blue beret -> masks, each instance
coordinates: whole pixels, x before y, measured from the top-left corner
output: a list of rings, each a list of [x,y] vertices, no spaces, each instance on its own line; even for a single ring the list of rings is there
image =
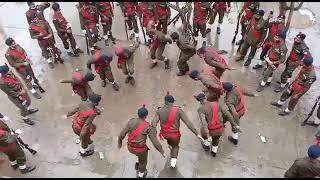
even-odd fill
[[[189,76],[190,78],[194,79],[198,77],[199,73],[199,71],[197,70],[192,70]]]
[[[139,118],[143,118],[147,116],[148,114],[148,110],[143,106],[142,108],[138,109],[138,116]]]
[[[281,31],[276,35],[278,36],[284,40],[286,39],[286,31],[284,30],[282,31]]]
[[[99,103],[101,100],[101,96],[96,94],[91,94],[93,95],[89,95],[89,100],[95,103]]]
[[[84,79],[87,81],[93,81],[95,76],[94,75],[91,71],[88,71],[85,75]]]
[[[303,63],[306,65],[311,65],[313,62],[313,57],[309,56],[310,57],[306,57],[303,59]]]
[[[311,145],[308,150],[308,156],[311,158],[315,159],[319,157],[320,157],[320,146],[318,145]]]
[[[234,86],[232,83],[228,82],[224,82],[223,85],[224,90],[229,91],[231,91]]]
[[[166,95],[164,99],[165,99],[165,102],[173,103],[175,100],[173,96],[171,95]]]
[[[8,73],[9,69],[10,68],[6,65],[2,65],[1,67],[0,65],[0,72],[1,74],[5,74]]]

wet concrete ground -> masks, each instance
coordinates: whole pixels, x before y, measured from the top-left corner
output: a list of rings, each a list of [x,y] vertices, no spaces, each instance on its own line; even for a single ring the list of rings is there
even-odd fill
[[[125,143],[122,149],[117,150],[117,136],[130,117],[136,117],[136,111],[142,104],[146,104],[150,114],[147,120],[151,120],[157,107],[163,105],[163,97],[168,89],[174,95],[177,105],[181,106],[196,126],[200,127],[197,112],[198,104],[192,97],[193,93],[201,91],[201,84],[192,80],[188,77],[179,77],[175,75],[177,68],[176,63],[179,55],[179,51],[175,44],[166,46],[165,54],[171,61],[172,70],[164,70],[164,64],[160,62],[157,68],[150,70],[149,66],[148,49],[142,44],[135,54],[135,73],[136,83],[135,88],[124,83],[125,77],[116,66],[116,58],[112,63],[112,69],[116,80],[120,85],[120,92],[115,92],[109,82],[106,88],[102,88],[98,77],[91,84],[94,91],[104,97],[100,105],[103,112],[94,121],[98,128],[93,137],[96,153],[88,158],[82,158],[78,153],[79,145],[75,143],[77,137],[71,129],[71,119],[64,119],[65,114],[80,102],[80,97],[73,95],[70,86],[57,82],[61,79],[71,77],[71,72],[77,68],[84,68],[88,56],[84,54],[78,58],[71,58],[67,56],[60,39],[56,36],[57,45],[63,52],[63,56],[66,60],[65,65],[59,65],[51,71],[41,56],[41,52],[36,41],[31,39],[27,29],[28,27],[24,14],[27,9],[26,3],[2,3],[0,7],[0,19],[2,26],[2,34],[1,41],[4,42],[4,37],[11,36],[27,51],[33,62],[33,66],[46,91],[41,100],[32,99],[32,107],[37,107],[40,111],[32,116],[36,123],[32,128],[19,120],[18,111],[2,92],[0,98],[1,112],[14,120],[9,125],[15,129],[19,128],[23,130],[22,138],[39,152],[34,156],[26,151],[28,162],[37,165],[37,169],[33,172],[25,175],[11,169],[6,156],[1,155],[0,164],[0,176],[19,177],[135,177],[134,164],[137,158],[127,151]],[[175,170],[169,168],[169,150],[165,141],[161,142],[165,149],[167,158],[163,158],[148,140],[148,145],[150,149],[147,169],[150,177],[281,177],[297,157],[305,156],[306,149],[313,141],[316,128],[310,127],[301,127],[300,123],[309,111],[317,95],[316,90],[320,83],[315,82],[311,89],[301,100],[294,113],[286,117],[277,116],[279,110],[269,105],[270,101],[278,99],[280,95],[273,92],[273,87],[267,88],[258,97],[245,99],[247,111],[245,116],[241,120],[241,127],[243,131],[240,135],[239,145],[235,146],[226,139],[232,133],[228,123],[224,136],[221,139],[217,156],[213,158],[202,149],[200,142],[183,124],[181,127],[182,135],[177,166]],[[227,56],[231,66],[238,69],[224,73],[223,79],[233,81],[254,92],[260,80],[262,71],[256,71],[251,68],[245,68],[239,63],[233,61],[234,54],[232,50],[238,48],[230,46],[234,32],[237,12],[234,8],[229,16],[230,21],[225,18],[221,35],[217,36],[212,31],[212,39],[216,47],[229,51]],[[78,13],[72,2],[61,3],[62,11],[68,21],[72,24],[78,45],[85,51],[85,40],[79,29]],[[127,44],[125,36],[124,24],[119,7],[115,6],[115,18],[113,28],[114,36],[119,39],[118,44]],[[316,51],[319,27],[318,23],[310,24],[307,28],[302,30],[307,33],[307,41],[316,60],[319,56]],[[192,69],[198,69],[205,66],[204,61],[195,56],[188,62]],[[291,49],[291,39],[300,29],[291,29],[289,34],[288,49]],[[308,17],[295,12],[293,21],[308,20]],[[277,7],[272,3],[261,3],[262,8],[273,8],[277,15]],[[319,3],[311,2],[304,5],[314,12]],[[114,52],[114,46],[105,47],[101,41],[99,44],[104,50]],[[0,43],[0,51],[3,60],[6,47],[4,43]],[[279,79],[283,66],[274,74],[275,80]],[[258,132],[268,139],[265,144],[261,142]],[[51,10],[47,10],[47,20],[51,23]],[[99,151],[104,153],[105,159],[99,160]],[[175,27],[170,25],[169,33],[174,31]],[[172,9],[172,17],[177,13]],[[272,86],[277,85],[273,81]]]

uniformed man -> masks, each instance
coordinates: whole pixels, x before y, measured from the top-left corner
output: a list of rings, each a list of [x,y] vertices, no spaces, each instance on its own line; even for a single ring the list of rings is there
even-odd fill
[[[226,93],[224,101],[228,108],[235,121],[235,125],[240,126],[240,119],[245,113],[245,108],[244,95],[252,97],[256,96],[256,95],[242,88],[238,85],[236,85],[230,82],[224,82],[223,85],[224,90]],[[237,146],[238,142],[238,138],[239,134],[237,129],[239,129],[231,123],[233,135],[232,136],[228,136],[228,140]]]
[[[197,52],[200,58],[203,58],[206,63],[207,64],[215,69],[214,72],[215,76],[216,76],[220,79],[225,71],[226,69],[231,70],[227,63],[227,61],[223,56],[219,55],[222,54],[222,51],[220,51],[213,47],[209,47],[207,48],[200,48]]]
[[[113,2],[96,2],[96,6],[100,17],[100,21],[103,28],[103,33],[105,41],[106,46],[108,46],[108,42],[109,38],[111,40],[113,44],[116,44],[115,39],[112,34],[112,22],[114,15],[113,10],[111,4]]]
[[[132,40],[135,36],[137,43],[139,40],[139,30],[137,22],[137,9],[138,3],[136,2],[122,2],[121,1],[120,6],[123,12],[125,19],[125,21],[128,27],[128,33],[130,37],[129,39]]]
[[[320,177],[320,146],[318,145],[311,145],[308,149],[308,156],[302,158],[298,158],[286,172],[285,171],[284,177],[287,178],[313,178]]]
[[[49,23],[48,22],[45,18],[44,15],[44,10],[50,7],[50,3],[49,2],[45,2],[37,5],[36,6],[34,2],[27,2],[29,9],[26,13],[27,21],[29,25],[29,27],[33,20],[36,16],[40,20],[47,24],[47,27],[52,30]],[[38,40],[38,43],[40,48],[42,52],[42,54],[45,54],[46,49],[47,48],[43,47],[42,42]],[[54,34],[52,34],[51,41],[55,42]]]
[[[52,6],[53,11],[54,9],[53,19],[53,23],[63,44],[65,49],[67,50],[67,54],[72,57],[78,57],[79,55],[79,53],[83,53],[83,52],[77,45],[71,30],[71,24],[65,19],[60,10],[60,6],[58,3],[54,3]],[[71,49],[69,47],[69,41],[70,43]],[[71,51],[72,48],[73,52]]]
[[[99,49],[101,48],[97,46],[97,44],[99,36],[99,16],[97,8],[94,6],[92,2],[88,2],[84,3],[82,8],[78,11],[80,11],[80,23],[84,32],[88,39],[88,45],[92,53],[95,49]]]
[[[25,174],[30,172],[36,169],[36,166],[33,165],[29,166],[26,165],[26,158],[25,154],[23,150],[18,143],[16,137],[17,139],[18,134],[15,134],[17,133],[11,131],[7,124],[2,121],[3,116],[1,114],[0,119],[0,151],[8,156],[10,163],[12,168],[16,170],[18,167],[22,174]]]
[[[264,12],[263,10],[259,10],[253,17],[251,20],[249,25],[248,25],[246,34],[244,36],[244,40],[242,44],[241,45],[240,54],[236,57],[236,61],[242,61],[247,53],[247,52],[250,47],[250,52],[248,56],[248,58],[244,65],[244,66],[248,66],[251,64],[251,60],[254,58],[256,51],[261,45],[266,35],[265,21],[263,18]]]
[[[174,43],[175,41],[177,45],[180,50],[179,61],[178,59],[177,64],[179,71],[177,74],[177,76],[181,76],[186,75],[189,70],[189,66],[187,62],[195,53],[196,55],[196,48],[195,44],[191,45],[187,39],[182,36],[178,36],[180,35],[176,32],[173,32],[170,36],[172,39]]]
[[[148,157],[148,151],[149,149],[146,144],[147,136],[150,139],[154,147],[164,156],[164,151],[160,143],[157,138],[156,129],[151,126],[146,120],[148,114],[148,110],[144,106],[138,110],[138,118],[131,118],[126,125],[121,131],[118,137],[118,148],[120,149],[122,146],[122,141],[128,133],[128,138],[127,147],[130,153],[134,154],[138,157],[138,161],[135,165],[135,169],[137,172],[137,178],[145,178],[147,175],[147,169],[146,169]]]
[[[28,11],[25,12],[28,24],[30,25],[33,18],[38,12],[37,8],[34,2],[27,2],[29,8]]]
[[[6,65],[2,65],[1,67],[0,65],[0,75],[1,73],[0,82],[0,88],[8,97],[11,102],[15,104],[15,106],[19,108],[20,110],[21,116],[23,117],[22,120],[27,124],[32,125],[35,123],[27,117],[29,115],[34,113],[38,111],[38,109],[30,109],[29,107],[31,103],[31,100],[29,96],[19,79],[15,76],[13,72],[8,69],[10,68]]]
[[[49,25],[44,21],[38,18],[39,17],[34,17],[31,24],[30,23],[29,31],[32,39],[37,39],[41,45],[42,51],[43,52],[42,56],[46,59],[48,63],[50,68],[54,68],[53,61],[49,58],[51,57],[55,59],[55,63],[59,62],[58,61],[63,65],[64,61],[60,56],[61,53],[59,49],[55,46],[55,42],[53,38],[53,32]]]
[[[94,94],[89,84],[89,81],[93,81],[95,77],[93,73],[91,71],[87,70],[75,69],[77,70],[73,72],[72,79],[70,80],[60,80],[60,83],[70,83],[73,91],[74,93],[79,95],[80,96],[82,101],[86,101],[89,95],[90,95]]]
[[[125,47],[117,47],[115,51],[115,53],[118,57],[117,67],[120,69],[122,69],[123,74],[128,76],[127,77],[124,83],[129,83],[132,85],[136,84],[135,83],[135,80],[133,76],[134,72],[134,56],[135,50],[139,47],[139,43],[134,43],[136,44],[130,44],[129,46]]]
[[[211,11],[212,15],[210,18],[208,27],[210,28],[208,29],[212,29],[217,15],[218,14],[219,16],[217,30],[217,34],[220,34],[221,32],[221,26],[223,22],[223,20],[225,13],[229,13],[231,9],[231,7],[230,2],[214,2],[212,5]]]
[[[157,59],[161,61],[164,61],[165,65],[165,69],[170,69],[170,60],[166,57],[163,56],[163,53],[165,49],[165,47],[167,43],[171,44],[172,43],[172,39],[164,34],[163,32],[157,30],[152,28],[152,27],[154,23],[153,21],[149,21],[146,34],[150,36],[151,38],[150,54],[152,61],[152,62],[150,65],[150,69],[154,68],[158,63]]]
[[[239,13],[241,17],[240,18],[241,30],[241,34],[242,38],[235,44],[239,45],[239,47],[237,51],[238,53],[240,50],[241,44],[243,43],[243,39],[246,33],[247,27],[249,25],[252,18],[255,13],[259,8],[260,4],[259,2],[244,2],[243,6],[240,13]]]
[[[185,113],[180,107],[176,106],[173,104],[175,100],[173,96],[168,93],[164,98],[165,104],[163,107],[159,107],[152,121],[152,127],[156,128],[159,121],[160,121],[160,127],[161,127],[159,135],[161,140],[166,139],[167,142],[170,148],[171,165],[172,169],[176,167],[177,159],[179,151],[179,145],[181,136],[180,127],[180,118],[190,130],[202,140],[201,136],[198,131]]]
[[[81,102],[79,106],[69,112],[68,111],[67,117],[74,115],[73,117],[72,128],[75,134],[79,136],[81,144],[80,150],[79,154],[83,157],[92,155],[94,152],[94,145],[92,139],[91,141],[91,136],[95,133],[96,129],[96,125],[92,123],[96,116],[100,114],[100,112],[96,107],[99,103],[101,99],[101,95],[92,94],[90,95],[89,96],[89,101],[85,101]]]
[[[320,103],[319,99],[320,101],[320,96],[318,96],[317,99],[318,102],[316,106],[318,106],[317,113],[317,118],[316,118],[312,121],[307,121],[305,124],[312,126],[318,127],[320,124]],[[319,130],[316,136],[319,138],[319,144],[320,142],[320,130]]]
[[[99,74],[101,81],[102,79],[102,83],[101,86],[104,87],[105,87],[107,83],[106,80],[107,79],[112,83],[114,90],[118,91],[119,89],[119,87],[117,83],[115,82],[114,77],[112,73],[111,66],[111,64],[110,64],[113,58],[113,56],[111,53],[107,52],[102,54],[101,51],[97,50],[96,49],[91,60],[90,58],[90,60],[87,62],[87,66],[91,71],[91,65],[94,64],[96,73]]]
[[[150,27],[153,29],[155,29],[155,27],[158,23],[158,17],[155,4],[153,3],[155,2],[139,2],[138,5],[138,15],[142,21],[143,26],[146,30],[147,32],[147,27],[151,20],[152,21],[155,23]],[[149,45],[151,42],[151,37],[148,36],[148,35],[146,36],[147,44],[145,45]]]
[[[260,55],[260,59],[257,64],[252,68],[254,69],[258,69],[262,67],[265,61],[265,57],[267,54],[272,45],[272,43],[274,40],[276,35],[281,32],[286,31],[285,24],[285,16],[278,16],[276,20],[276,21],[269,22],[265,22],[267,23],[266,26],[267,26],[269,30],[267,39],[266,40],[263,44],[262,46],[262,50]]]
[[[211,7],[210,9],[211,3],[209,2],[194,2],[193,22],[193,32],[195,37],[198,37],[199,30],[203,39],[203,41],[202,46],[206,46],[206,37],[207,31],[206,33],[206,28],[207,18],[208,20],[211,16]]]
[[[228,121],[230,122],[237,132],[240,131],[240,126],[235,123],[234,119],[230,113],[225,105],[225,104],[220,101],[219,102],[220,95],[218,95],[211,100],[213,101],[210,101],[206,100],[206,97],[204,93],[200,93],[194,96],[196,100],[200,102],[201,106],[197,109],[198,113],[201,124],[201,135],[204,140],[203,140],[202,144],[205,150],[207,151],[211,149],[211,154],[214,158],[215,157],[218,150],[218,148],[219,140],[222,135],[224,131],[224,124]],[[210,144],[211,141],[211,146]]]
[[[198,70],[194,70],[189,74],[190,78],[191,78],[197,81],[198,80],[200,80],[202,83],[207,89],[208,93],[208,97],[207,97],[209,101],[212,101],[212,99],[219,95],[222,95],[223,93],[223,88],[219,78],[216,76],[216,72],[214,67],[206,67],[208,68],[204,68],[200,73]]]
[[[31,63],[29,58],[24,49],[18,44],[10,37],[6,39],[5,44],[9,47],[5,54],[5,56],[7,60],[11,67],[15,68],[15,69],[26,84],[26,85],[28,89],[35,98],[40,99],[41,95],[34,89],[34,85],[36,88],[38,83],[39,83],[37,78],[36,78],[32,68],[30,64]]]
[[[292,49],[288,58],[287,59],[285,69],[282,73],[281,76],[281,82],[280,86],[276,89],[275,88],[275,92],[279,92],[285,89],[286,86],[290,83],[292,75],[296,68],[303,64],[302,62],[303,58],[309,54],[309,49],[307,45],[305,44],[304,40],[306,36],[305,34],[301,33],[300,33],[294,38],[294,42],[292,48]]]
[[[272,80],[273,72],[277,69],[279,65],[285,62],[286,55],[288,50],[286,46],[285,40],[286,36],[286,31],[282,31],[276,35],[271,43],[271,47],[269,51],[268,52],[268,56],[266,60],[267,63],[263,73],[263,79],[259,85],[257,89],[257,93],[258,92],[264,91],[263,90],[266,85],[270,85]]]
[[[156,9],[158,17],[159,22],[157,27],[155,28],[159,31],[161,31],[165,34],[167,34],[167,28],[169,20],[171,16],[171,12],[170,8],[167,4],[166,2],[156,2]]]
[[[290,98],[290,100],[288,106],[285,110],[280,112],[279,115],[283,116],[287,115],[292,111],[293,111],[300,98],[309,90],[311,86],[316,80],[316,75],[313,64],[313,59],[310,54],[309,55],[305,57],[303,61],[303,65],[300,70],[298,74],[292,84],[288,87],[286,91],[283,92],[278,102],[273,101],[272,103],[271,101],[271,105],[278,107],[282,107],[288,98]]]

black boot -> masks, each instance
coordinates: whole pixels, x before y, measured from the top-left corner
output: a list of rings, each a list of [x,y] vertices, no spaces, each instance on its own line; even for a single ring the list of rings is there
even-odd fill
[[[105,81],[107,80],[102,80],[101,85],[102,87],[106,87],[107,82]]]
[[[249,66],[251,63],[251,59],[247,59],[247,60],[244,64],[244,66]]]
[[[135,164],[135,168],[134,166],[135,170],[138,170],[139,163],[137,161]]]
[[[211,150],[211,155],[214,157],[216,157],[216,153],[212,151]]]
[[[20,166],[17,164],[10,166],[15,170]]]
[[[79,152],[81,157],[86,157],[94,154],[94,150],[89,150],[84,153]]]
[[[119,91],[119,85],[115,82],[111,85],[113,85],[113,89],[116,91]]]
[[[252,68],[255,69],[259,69],[263,67],[263,65],[257,64]]]
[[[38,111],[38,109],[36,108],[34,109],[29,109],[25,115],[29,115],[34,113]]]
[[[217,27],[217,31],[216,31],[218,35],[222,32],[221,31],[220,27]]]
[[[260,92],[264,90],[264,86],[262,86],[259,82],[258,88],[255,90],[258,92]]]
[[[312,126],[317,127],[320,125],[318,124],[317,124],[313,121],[307,121],[305,124]]]
[[[235,145],[237,145],[238,144],[238,140],[233,138],[232,136],[228,136],[228,140]]]
[[[30,119],[26,117],[22,118],[22,119],[24,122],[25,123],[31,126],[34,125],[34,121],[33,121]]]
[[[165,69],[170,69],[170,61],[171,60],[167,59],[165,61]]]
[[[130,80],[129,81],[132,86],[136,85],[135,84],[135,80],[134,77],[130,77]]]
[[[57,60],[60,64],[64,64],[64,60],[60,57],[59,57],[55,59],[57,59]]]
[[[151,69],[152,69],[158,65],[158,62],[156,61],[154,62],[152,62],[149,67]]]
[[[270,104],[279,108],[283,106],[279,104],[275,101],[272,101]]]
[[[71,52],[67,52],[68,56],[73,57],[78,57],[79,55]]]
[[[283,116],[285,116],[290,114],[290,112],[287,112],[283,110],[282,112],[281,110],[278,114],[278,115]]]
[[[74,52],[77,53],[85,53],[79,48],[77,48],[77,50],[76,48]]]
[[[203,148],[206,152],[209,152],[210,150],[210,146],[205,146],[203,142],[201,144]]]
[[[125,82],[125,83],[129,83],[130,80],[130,76],[127,76]]]
[[[23,175],[24,174],[31,172],[36,169],[36,166],[27,166],[26,168],[22,169],[20,169],[20,171]]]

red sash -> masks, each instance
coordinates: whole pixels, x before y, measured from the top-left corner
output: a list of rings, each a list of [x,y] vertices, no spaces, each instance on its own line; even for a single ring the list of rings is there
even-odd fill
[[[1,77],[1,79],[3,82],[16,84],[20,84],[20,82],[16,79],[12,77],[4,76],[6,77]]]
[[[159,136],[162,141],[164,136],[164,138],[176,138],[181,136],[181,135],[180,131],[172,127],[174,120],[176,116],[177,110],[178,112],[178,107],[174,106],[173,106],[171,110],[168,118],[165,124],[164,123],[164,127],[160,129],[160,131]],[[170,132],[167,130],[177,130],[177,132]]]
[[[60,23],[64,23],[61,25],[61,29],[62,29],[66,30],[67,28],[67,22],[65,18],[63,16],[61,12],[55,12],[53,16],[53,19],[55,19]]]
[[[212,56],[216,61],[225,65],[227,65],[226,59],[221,56],[215,48],[208,48],[207,51],[211,53]]]
[[[274,42],[271,42],[272,47],[271,48],[268,54],[268,56],[270,60],[270,61],[274,62],[275,61],[279,61],[279,55],[276,51],[275,48],[278,48],[280,45]]]
[[[197,16],[195,16],[196,20],[197,23],[204,24],[205,22],[206,17],[203,12],[202,10],[199,2],[195,2],[194,4],[194,8],[195,8],[197,12]]]
[[[257,25],[258,22],[253,18],[252,18],[251,22],[252,20],[252,25],[251,29],[252,27],[252,32],[254,36],[255,37],[260,40],[262,37],[262,33],[260,32],[256,29]]]
[[[103,15],[108,16],[106,17],[111,17],[112,13],[110,12],[112,12],[112,8],[110,2],[101,2],[101,7],[102,5],[105,9],[101,11]],[[107,19],[102,18],[103,21],[106,21]]]
[[[227,7],[227,2],[215,2],[214,5],[213,5],[215,9],[222,8],[226,9]]]
[[[123,64],[125,60],[126,59],[118,57],[118,64]]]
[[[224,131],[224,127],[223,123],[218,123],[218,103],[216,102],[212,102],[212,121],[210,125],[208,125],[208,130],[211,131],[216,130],[220,132]]]
[[[297,61],[301,60],[298,56],[296,52],[292,51],[291,52],[289,56],[291,61]]]
[[[124,11],[126,16],[128,16],[132,15],[135,11],[135,5],[131,2],[124,2]]]
[[[155,22],[155,18],[156,19],[154,14],[153,11],[149,10],[146,8],[144,12],[143,10],[143,26],[146,27],[147,27],[148,24],[151,20]]]
[[[14,56],[14,57],[19,59],[23,59],[24,62],[26,62],[26,58],[27,54],[25,52],[19,51],[16,49],[8,49],[8,51],[6,53],[9,55]],[[24,65],[21,65],[17,68],[18,72],[22,73],[26,73],[25,72],[26,69]]]
[[[152,41],[151,48],[156,49],[159,47],[159,40],[155,34],[154,37],[153,36]]]
[[[76,126],[77,126],[77,128],[81,129],[85,123],[86,122],[81,119],[82,118],[83,118],[96,114],[96,111],[92,109],[91,110],[80,112],[75,115],[74,118],[73,124]]]
[[[167,7],[163,7],[158,4],[157,5],[156,7],[158,14],[159,17],[164,17],[168,15],[168,12]]]
[[[279,25],[277,23],[273,23],[271,26],[271,35],[272,37],[276,36],[279,31]]]
[[[10,55],[15,56],[17,58],[25,60],[25,59],[27,55],[26,53],[22,51],[18,51],[17,49],[8,49],[7,54]]]
[[[244,115],[245,111],[244,101],[242,89],[241,90],[240,86],[236,86],[236,89],[240,96],[240,98],[239,96],[240,100],[237,106],[236,105],[236,110],[240,117]]]
[[[82,9],[81,12],[82,16],[87,19],[91,22],[95,22],[95,18],[93,14],[89,13],[88,9]]]
[[[297,95],[303,92],[304,90],[304,86],[302,86],[299,82],[300,77],[303,73],[305,70],[303,67],[299,72],[295,79],[295,81],[289,86],[289,90],[294,94],[292,95]]]
[[[77,71],[73,73],[73,77],[76,81],[83,82],[84,77],[83,76],[81,72]]]
[[[46,36],[47,34],[48,36],[48,33],[43,27],[33,24],[31,27],[32,30],[36,31],[42,35]]]
[[[9,150],[14,148],[16,144],[15,142],[11,143],[6,143],[7,145],[4,144],[4,146],[0,146],[0,152],[7,152]],[[5,135],[7,131],[3,129],[0,128],[0,136],[3,135]]]
[[[135,130],[132,131],[128,137],[127,146],[129,151],[131,150],[135,152],[142,152],[146,151],[147,147],[146,144],[136,144],[132,142],[137,136],[141,134],[144,129],[149,126],[149,122],[145,121],[143,122],[139,125],[138,126]]]

